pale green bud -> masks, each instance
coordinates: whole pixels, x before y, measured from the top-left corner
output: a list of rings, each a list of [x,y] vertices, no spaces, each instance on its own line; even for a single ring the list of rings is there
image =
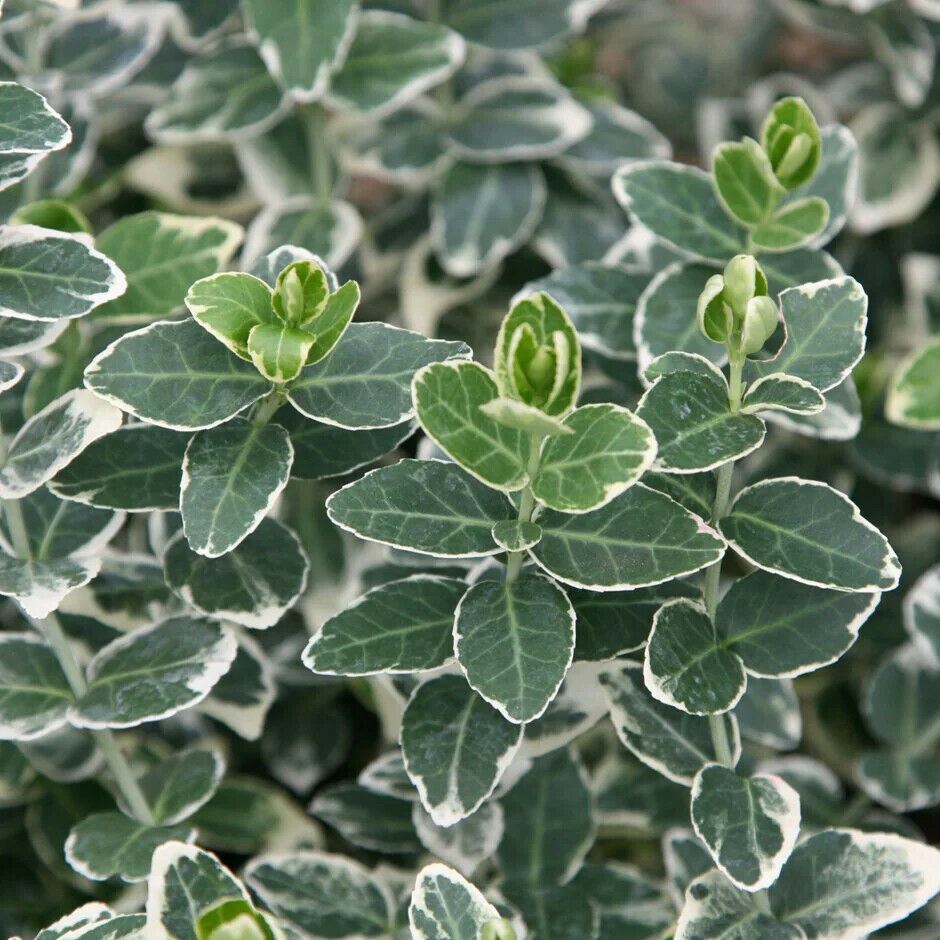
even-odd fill
[[[821,138],[816,120],[805,101],[797,97],[788,97],[777,102],[765,120],[761,132],[761,144],[769,159],[778,182],[787,190],[793,190],[805,184],[816,174],[821,157]]]
[[[748,303],[744,315],[741,336],[741,351],[746,355],[752,354],[760,350],[776,330],[778,322],[778,311],[776,303],[768,296],[759,296],[751,299]]]
[[[305,299],[303,286],[296,267],[292,267],[288,270],[278,286],[285,319],[289,324],[298,324],[304,319],[305,309]]]
[[[725,282],[722,275],[716,274],[709,278],[703,290],[698,299],[697,308],[697,321],[700,332],[707,338],[715,342],[722,343],[727,341],[733,331],[733,313],[730,307],[724,300],[724,290]]]
[[[763,272],[753,256],[741,254],[734,257],[726,266],[724,272],[724,298],[738,317],[742,316],[747,303],[754,297],[767,294],[767,282]]]

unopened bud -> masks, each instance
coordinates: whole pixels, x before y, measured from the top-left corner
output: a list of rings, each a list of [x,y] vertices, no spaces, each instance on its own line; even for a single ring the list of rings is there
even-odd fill
[[[726,342],[730,336],[733,328],[733,313],[729,305],[725,302],[723,294],[725,282],[722,275],[716,274],[709,279],[698,299],[697,310],[697,319],[700,332],[707,338],[715,342],[722,343]]]
[[[726,266],[724,272],[724,298],[737,316],[741,317],[747,304],[753,297],[767,294],[767,283],[765,275],[753,256],[741,254],[734,257]]]
[[[746,356],[759,351],[774,333],[778,323],[778,311],[776,303],[768,296],[759,296],[751,299],[748,303],[744,315],[741,336],[741,350]]]
[[[821,140],[818,126],[812,113],[802,98],[790,97],[778,101],[766,118],[761,131],[761,144],[769,159],[777,180],[789,191],[807,183],[817,171],[821,155]]]
[[[281,299],[281,306],[286,321],[290,324],[299,324],[304,319],[305,307],[305,300],[303,286],[296,268],[291,267],[279,284],[279,291]]]

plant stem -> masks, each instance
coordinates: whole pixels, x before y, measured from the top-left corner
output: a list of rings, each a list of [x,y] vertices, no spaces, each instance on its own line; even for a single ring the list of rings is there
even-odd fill
[[[756,907],[763,913],[767,915],[772,915],[768,892],[766,888],[753,893],[752,895]]]
[[[257,427],[262,427],[267,424],[284,403],[286,396],[284,389],[279,387],[257,402],[251,418],[251,423]]]
[[[332,161],[326,133],[326,114],[322,106],[315,104],[300,106],[299,111],[305,130],[308,153],[311,188],[317,200],[324,203],[329,202],[332,192]]]
[[[530,437],[530,447],[527,468],[527,472],[530,483],[526,485],[521,494],[518,515],[519,523],[530,522],[535,506],[535,499],[531,489],[531,483],[537,472],[541,454],[542,435],[532,433]],[[506,581],[511,584],[518,577],[525,555],[525,551],[509,552],[506,571]]]

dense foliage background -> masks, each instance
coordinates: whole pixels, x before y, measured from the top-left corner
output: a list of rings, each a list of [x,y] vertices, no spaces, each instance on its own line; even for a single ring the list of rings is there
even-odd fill
[[[130,289],[79,320],[0,320],[0,354],[28,366],[26,377],[2,393],[0,415],[5,436],[82,382],[91,359],[127,332],[184,314],[183,298],[194,281],[221,270],[261,271],[268,253],[288,244],[312,252],[362,291],[357,322],[381,321],[451,342],[441,360],[467,342],[487,366],[499,325],[514,297],[530,285],[550,291],[576,321],[584,351],[584,400],[636,406],[643,391],[637,368],[677,343],[633,329],[641,290],[680,256],[634,221],[614,198],[610,181],[624,161],[664,157],[706,167],[717,143],[753,134],[777,97],[799,94],[822,125],[845,124],[844,206],[830,201],[835,237],[825,248],[868,293],[867,353],[821,421],[771,423],[763,449],[741,462],[740,479],[795,474],[840,488],[887,537],[904,565],[899,589],[885,594],[849,652],[835,665],[796,679],[753,679],[740,709],[745,759],[755,765],[778,753],[777,769],[801,794],[804,827],[852,826],[936,843],[940,830],[940,683],[929,656],[901,655],[916,615],[937,617],[940,546],[940,431],[902,426],[885,418],[885,396],[900,361],[940,331],[940,139],[936,60],[940,7],[936,0],[623,0],[363,3],[353,26],[342,2],[322,2],[323,29],[307,34],[288,0],[69,3],[5,0],[0,19],[0,77],[39,91],[71,127],[71,139],[0,192],[0,212],[7,222],[82,233],[123,271]],[[195,708],[117,734],[139,773],[193,747],[215,751],[212,794],[192,818],[199,846],[215,851],[234,872],[263,852],[323,847],[373,866],[406,906],[417,871],[430,855],[451,864],[481,887],[493,879],[495,848],[504,829],[525,842],[528,793],[510,790],[460,831],[435,825],[402,767],[398,742],[403,709],[418,680],[413,672],[349,678],[312,673],[300,660],[309,636],[366,590],[420,572],[463,579],[472,563],[425,557],[360,541],[327,520],[325,499],[367,465],[434,453],[406,413],[342,460],[333,441],[294,443],[295,467],[273,514],[294,532],[310,567],[272,601],[238,598],[242,629],[234,670]],[[629,863],[613,900],[591,885],[590,865],[578,889],[601,909],[600,938],[670,937],[687,883],[705,867],[689,830],[687,791],[636,760],[616,739],[592,662],[577,663],[549,711],[526,727],[521,754],[558,783],[558,852],[576,857],[586,839],[590,863]],[[0,932],[27,937],[88,900],[139,910],[142,885],[115,867],[67,863],[64,843],[75,825],[115,806],[91,731],[65,726],[33,740],[0,741]],[[237,570],[200,576],[171,550],[180,547],[176,472],[169,497],[75,527],[96,529],[101,573],[62,600],[61,621],[82,658],[161,614],[230,611],[222,586]],[[927,939],[940,935],[937,902],[877,935]],[[59,497],[44,488],[26,518],[38,541],[54,529]],[[274,522],[259,556],[289,581],[291,550]],[[60,496],[80,495],[102,458],[53,482]],[[3,631],[28,629],[19,605],[7,598],[0,609]],[[159,489],[159,454],[141,452],[150,490]],[[581,778],[565,760],[572,742],[584,767]],[[578,796],[590,792],[584,820],[578,819]],[[631,275],[624,283],[602,279],[607,270]],[[272,276],[298,253],[267,264]],[[686,315],[693,326],[696,286]]]

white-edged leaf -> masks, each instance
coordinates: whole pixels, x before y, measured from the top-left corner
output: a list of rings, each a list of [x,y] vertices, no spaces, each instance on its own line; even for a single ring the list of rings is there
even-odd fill
[[[0,145],[0,191],[21,181],[49,152],[60,150],[70,142],[72,135],[69,126],[41,95],[15,82],[1,82],[0,87],[0,122],[5,130]]]
[[[886,417],[894,423],[921,431],[940,430],[940,380],[937,375],[940,368],[940,338],[933,338],[909,355],[898,367],[889,387],[885,409]]]
[[[816,387],[804,379],[782,373],[772,373],[762,377],[748,387],[744,397],[742,411],[746,414],[758,414],[765,411],[779,411],[801,415],[813,415],[825,409],[825,399]]]
[[[71,557],[46,560],[22,559],[0,553],[0,595],[13,597],[29,617],[41,619],[56,610],[66,595],[91,581],[98,573],[101,563],[98,557]]]
[[[0,740],[26,741],[43,736],[65,725],[69,705],[73,700],[71,689],[52,648],[31,633],[3,633],[0,637]]]
[[[499,912],[483,895],[480,891],[454,870],[440,863],[435,863],[425,867],[419,872],[409,907],[409,921],[413,940],[477,940],[488,923],[501,920]]]
[[[923,644],[931,651],[934,661],[940,663],[940,565],[935,565],[923,574],[908,592],[904,601],[904,625],[909,635],[916,641]]]
[[[413,819],[416,831],[425,849],[469,878],[483,862],[494,855],[504,832],[504,815],[501,804],[494,799],[484,804],[471,815],[448,827],[442,827],[435,824],[420,802],[415,802],[413,809]]]

